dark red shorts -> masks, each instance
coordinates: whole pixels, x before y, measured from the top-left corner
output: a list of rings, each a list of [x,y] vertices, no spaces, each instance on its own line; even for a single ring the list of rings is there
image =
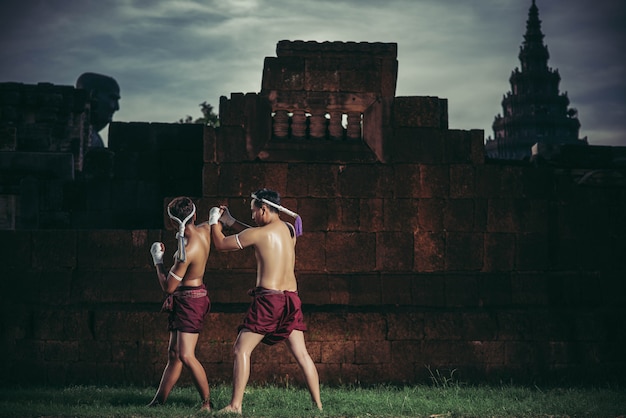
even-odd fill
[[[203,326],[205,318],[210,310],[210,301],[204,284],[200,286],[179,286],[172,296],[172,310],[169,315],[168,322],[168,327],[169,331],[179,331],[189,333],[199,333]]]
[[[262,342],[268,345],[273,345],[288,338],[293,330],[306,331],[306,326],[304,322],[301,307],[301,301],[297,292],[271,290],[258,287],[250,291],[254,299],[247,312],[242,325],[239,326],[239,331],[245,328],[253,332],[264,335]]]

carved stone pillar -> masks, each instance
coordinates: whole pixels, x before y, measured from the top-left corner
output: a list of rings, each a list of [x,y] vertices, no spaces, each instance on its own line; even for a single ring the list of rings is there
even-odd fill
[[[326,119],[323,113],[317,113],[311,115],[310,120],[310,135],[311,139],[316,140],[321,140],[325,139],[326,135]]]
[[[330,113],[329,130],[329,135],[331,140],[343,140],[342,112],[335,111]]]
[[[349,140],[357,140],[361,139],[361,114],[358,112],[348,112],[347,129],[347,136]]]
[[[297,110],[293,112],[291,130],[292,128],[292,138],[295,139],[301,140],[306,138],[306,116],[304,110]]]
[[[289,118],[287,110],[276,110],[273,121],[273,134],[276,139],[287,139],[289,130]]]

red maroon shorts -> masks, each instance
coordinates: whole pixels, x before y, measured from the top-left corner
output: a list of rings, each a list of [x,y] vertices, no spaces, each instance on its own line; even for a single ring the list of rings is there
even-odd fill
[[[199,333],[203,326],[204,320],[210,310],[210,301],[204,284],[200,286],[179,286],[171,296],[172,305],[168,320],[168,327],[169,331],[179,331],[189,333]]]
[[[255,333],[264,335],[262,342],[268,345],[273,345],[288,338],[293,330],[306,331],[306,326],[304,322],[301,307],[301,301],[297,292],[287,291],[279,291],[257,287],[249,292],[254,298],[250,306],[244,319],[243,324],[239,326],[238,330],[247,329]]]

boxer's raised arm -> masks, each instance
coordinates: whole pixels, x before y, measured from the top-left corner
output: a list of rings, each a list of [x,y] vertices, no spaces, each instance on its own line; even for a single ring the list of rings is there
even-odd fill
[[[168,273],[165,272],[163,264],[163,258],[165,250],[164,244],[160,242],[154,242],[151,247],[150,252],[152,256],[160,286],[165,292],[167,285]]]
[[[152,256],[160,286],[167,293],[171,293],[175,291],[183,279],[187,269],[188,264],[185,262],[180,262],[176,257],[174,265],[169,272],[166,272],[163,263],[163,258],[165,251],[164,243],[158,242],[154,242],[151,247],[150,251]]]
[[[240,237],[241,234],[247,234],[255,228],[248,228],[244,231],[240,233],[234,235],[226,236],[223,234],[221,221],[216,224],[211,226],[212,232],[212,240],[214,245],[217,250],[221,252],[230,251],[234,251],[242,249],[248,246],[254,244],[248,240],[243,241],[247,243],[242,245],[242,240]]]
[[[159,242],[154,242],[151,247],[150,252],[152,256],[154,265],[163,264],[163,259],[165,248],[163,243]]]
[[[173,293],[180,284],[185,276],[188,266],[188,262],[182,262],[175,257],[175,261],[167,276],[166,281],[164,285],[163,290],[168,293]]]

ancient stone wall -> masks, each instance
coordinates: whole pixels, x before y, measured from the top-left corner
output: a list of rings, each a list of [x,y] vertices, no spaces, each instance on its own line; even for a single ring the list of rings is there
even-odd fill
[[[170,196],[188,194],[195,198],[201,221],[211,206],[225,203],[237,219],[249,219],[249,193],[264,186],[280,191],[284,205],[302,215],[305,234],[298,239],[296,267],[307,326],[306,341],[324,384],[396,382],[427,383],[433,371],[469,382],[575,381],[579,383],[623,381],[626,369],[621,350],[626,338],[623,325],[626,315],[623,302],[626,243],[626,189],[618,183],[581,181],[598,167],[518,164],[484,161],[482,130],[450,130],[447,126],[447,100],[434,97],[396,97],[389,103],[388,118],[380,119],[383,147],[365,140],[280,138],[275,135],[274,103],[265,90],[257,94],[234,94],[220,101],[220,128],[134,123],[112,124],[109,135],[117,172],[106,182],[118,194],[122,180],[132,183],[131,191],[157,183],[160,187],[148,215],[157,226],[132,226],[109,228],[20,229],[0,231],[3,294],[1,360],[4,381],[27,383],[82,384],[157,384],[166,361],[166,315],[159,313],[162,296],[148,250],[152,241],[164,241],[169,259],[176,245],[174,232],[164,229],[163,209]],[[252,249],[237,252],[211,253],[205,281],[214,304],[196,350],[212,382],[232,379],[232,342],[250,300],[245,291],[253,286],[256,266]],[[302,382],[298,368],[285,346],[259,347],[253,356],[251,381]],[[185,169],[165,162],[186,158],[200,158],[200,186],[191,186],[198,166]],[[124,205],[136,205],[140,195],[131,193]],[[619,176],[622,171],[608,168],[603,175]],[[191,383],[186,373],[182,383]]]
[[[460,379],[617,379],[625,366],[619,350],[624,342],[623,319],[624,226],[620,214],[624,206],[624,190],[576,187],[570,173],[549,169],[446,162],[382,165],[373,164],[260,162],[221,165],[211,160],[205,168],[205,195],[197,201],[200,214],[216,203],[229,203],[236,218],[247,219],[248,192],[267,184],[283,191],[285,205],[300,212],[306,233],[299,239],[297,261],[299,284],[309,330],[306,341],[324,382],[428,382],[427,366],[442,371],[456,369]],[[7,299],[3,305],[3,353],[5,378],[26,382],[73,383],[156,383],[164,363],[167,338],[165,315],[158,313],[161,296],[148,251],[151,242],[162,239],[171,254],[175,244],[173,232],[160,230],[0,231],[4,270],[2,284]],[[230,351],[236,328],[249,301],[245,291],[254,284],[254,254],[249,250],[235,253],[211,253],[206,281],[214,305],[197,351],[212,380],[229,380],[232,357]],[[298,379],[297,367],[283,346],[259,349],[254,355],[253,380]]]

